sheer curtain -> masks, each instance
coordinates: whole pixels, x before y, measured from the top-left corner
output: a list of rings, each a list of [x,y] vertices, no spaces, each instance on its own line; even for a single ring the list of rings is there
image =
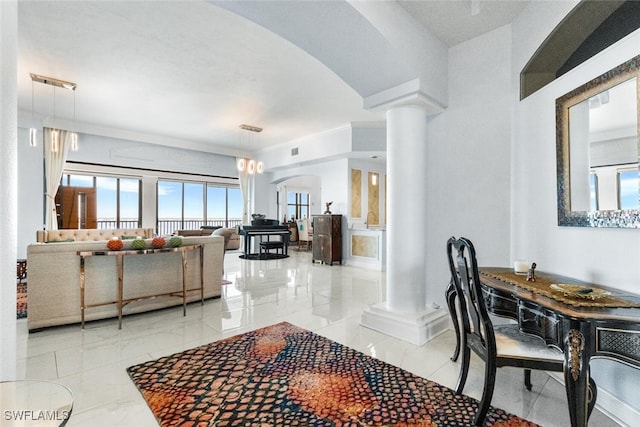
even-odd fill
[[[44,128],[44,144],[45,190],[45,230],[58,230],[58,225],[55,198],[59,186],[68,152],[71,145],[71,131],[55,130],[58,134],[58,146],[56,151],[52,151],[53,142],[52,138],[54,130],[49,128]]]

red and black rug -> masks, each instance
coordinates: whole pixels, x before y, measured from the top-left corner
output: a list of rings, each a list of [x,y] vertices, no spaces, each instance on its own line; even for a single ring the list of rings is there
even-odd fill
[[[285,322],[130,367],[126,370],[162,426],[449,426],[471,426],[479,402],[469,397],[455,394],[451,389],[413,374],[318,335]],[[533,426],[537,425],[492,406],[485,422],[485,426]]]

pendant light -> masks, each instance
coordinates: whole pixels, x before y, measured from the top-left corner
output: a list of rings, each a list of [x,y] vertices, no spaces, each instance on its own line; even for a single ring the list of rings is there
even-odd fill
[[[243,172],[247,172],[248,174],[253,175],[256,173],[261,174],[264,172],[264,162],[243,157],[238,159],[236,164],[238,171]],[[252,125],[242,124],[239,128],[255,134],[259,134],[263,129]],[[247,151],[247,147],[245,145],[251,145],[250,140],[244,145],[242,135],[239,137],[240,144],[245,152]]]
[[[31,83],[32,88],[31,105],[31,126],[29,130],[29,144],[32,148],[37,146],[37,130],[34,126],[34,82],[32,79],[32,85]]]
[[[30,74],[32,82],[32,122],[33,120],[34,90],[33,83],[36,82],[53,86],[53,114],[54,122],[55,124],[56,112],[56,88],[61,88],[73,91],[73,127],[76,128],[76,102],[75,91],[77,87],[77,84],[67,81],[31,73]],[[58,152],[60,148],[60,131],[57,129],[51,129],[51,152]],[[78,150],[78,136],[76,132],[72,130],[71,135],[71,141],[70,148],[73,152]],[[37,146],[37,132],[35,128],[30,128],[30,138],[29,142],[31,146]]]

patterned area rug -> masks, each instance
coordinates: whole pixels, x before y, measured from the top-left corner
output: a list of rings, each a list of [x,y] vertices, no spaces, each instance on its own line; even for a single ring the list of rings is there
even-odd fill
[[[17,311],[16,309],[18,319],[27,317],[27,285],[26,281],[21,283],[17,284]]]
[[[128,372],[161,426],[411,426],[470,426],[479,402],[467,396],[456,396],[452,390],[288,323],[274,325],[127,368]],[[491,408],[484,426],[533,426],[537,425],[495,408]]]

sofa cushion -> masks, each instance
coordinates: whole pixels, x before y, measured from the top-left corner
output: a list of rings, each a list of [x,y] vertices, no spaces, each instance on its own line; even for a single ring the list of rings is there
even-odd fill
[[[114,237],[123,238],[123,236],[129,236],[147,238],[153,237],[153,228],[135,228],[133,229],[72,229],[50,230],[37,230],[37,242],[46,243],[50,241],[98,241],[109,240]]]

